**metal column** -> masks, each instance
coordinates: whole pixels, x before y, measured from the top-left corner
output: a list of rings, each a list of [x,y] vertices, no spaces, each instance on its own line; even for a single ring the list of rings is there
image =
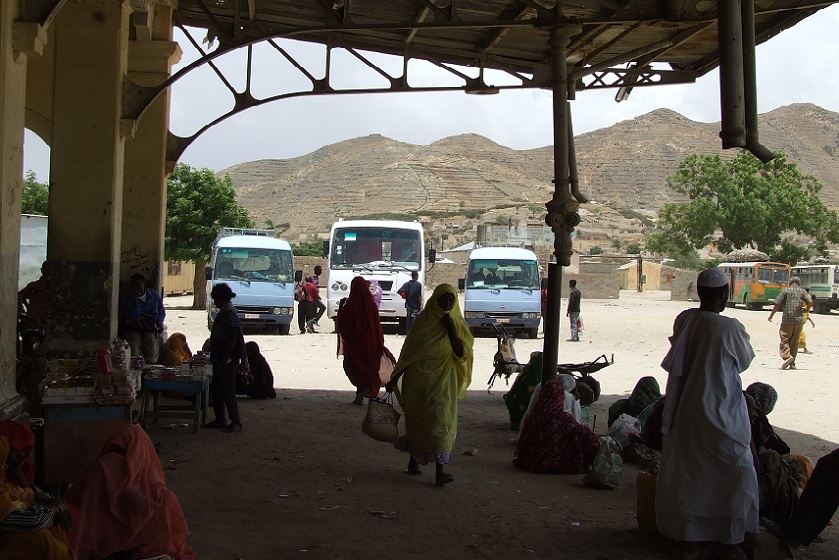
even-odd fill
[[[545,315],[542,382],[555,379],[557,371],[560,329],[562,273],[562,267],[570,265],[572,250],[571,235],[580,218],[578,213],[579,203],[572,198],[570,188],[570,154],[567,53],[570,37],[581,33],[581,26],[572,24],[560,24],[551,30],[550,40],[553,76],[554,156],[554,176],[555,190],[553,198],[546,203],[547,213],[545,220],[555,234],[555,254],[557,262],[548,264],[548,291]]]

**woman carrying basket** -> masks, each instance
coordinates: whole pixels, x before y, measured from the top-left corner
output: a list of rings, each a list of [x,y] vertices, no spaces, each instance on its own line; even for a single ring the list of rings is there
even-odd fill
[[[448,463],[457,432],[457,402],[465,397],[471,379],[473,360],[473,338],[459,308],[456,289],[448,284],[441,284],[434,291],[427,305],[415,321],[405,341],[391,381],[386,386],[388,392],[394,391],[405,415],[406,434],[398,438],[393,444],[397,449],[410,453],[407,474],[421,475],[420,465],[434,461],[436,469],[436,484],[440,486],[452,482],[455,478],[443,470]]]
[[[357,276],[352,280],[349,296],[339,310],[336,322],[338,342],[337,355],[344,355],[343,368],[348,378],[357,389],[353,404],[362,405],[364,398],[376,398],[382,385],[390,379],[395,361],[394,357],[384,344],[384,336],[377,307],[368,283],[364,278]]]

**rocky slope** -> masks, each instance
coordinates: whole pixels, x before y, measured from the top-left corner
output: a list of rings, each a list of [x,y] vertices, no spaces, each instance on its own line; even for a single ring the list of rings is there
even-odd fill
[[[337,217],[389,216],[428,220],[435,235],[447,235],[451,243],[473,238],[472,225],[509,219],[520,223],[539,218],[527,205],[542,204],[552,196],[553,147],[514,151],[475,134],[444,138],[427,146],[413,145],[374,135],[326,146],[305,156],[283,160],[262,160],[239,164],[220,172],[232,177],[240,200],[260,226],[268,219],[284,226],[284,237],[292,241],[313,239],[326,232]],[[679,199],[666,185],[666,178],[675,172],[681,159],[692,153],[707,153],[730,157],[735,152],[720,149],[719,123],[699,123],[664,108],[575,138],[581,191],[600,205],[587,205],[589,220],[580,226],[596,244],[616,238],[624,243],[643,242],[644,228],[637,214],[653,217],[662,204]],[[793,104],[759,116],[761,142],[772,150],[784,152],[804,172],[816,176],[824,186],[822,197],[830,207],[839,207],[839,114],[808,104]]]

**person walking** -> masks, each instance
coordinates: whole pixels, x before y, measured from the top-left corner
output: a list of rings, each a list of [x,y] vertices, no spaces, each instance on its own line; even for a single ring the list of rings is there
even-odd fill
[[[322,273],[322,269],[321,265],[316,265],[314,268],[314,272],[311,276],[312,283],[318,291],[318,296],[312,303],[312,310],[314,315],[313,326],[319,326],[319,320],[326,311],[326,307],[319,294],[319,278]]]
[[[750,558],[759,521],[757,476],[751,450],[751,427],[740,375],[750,366],[755,355],[744,327],[738,320],[720,315],[728,298],[728,278],[721,270],[714,268],[700,272],[696,283],[701,307],[682,312],[675,319],[670,349],[660,365],[669,373],[662,422],[663,441],[660,471],[657,478],[655,507],[658,529],[665,537],[685,543],[685,558]]]
[[[411,276],[411,280],[402,285],[397,292],[405,300],[406,314],[406,334],[410,333],[414,321],[422,309],[423,299],[423,286],[418,280],[418,271],[412,271]]]
[[[318,288],[311,276],[307,276],[304,281],[303,288],[307,304],[305,310],[305,326],[306,332],[312,333],[316,333],[315,327],[326,308],[322,303]]]
[[[386,386],[386,391],[395,393],[405,415],[405,434],[392,442],[395,448],[410,453],[407,474],[421,475],[420,464],[435,463],[436,473],[435,483],[439,486],[451,483],[455,478],[449,473],[445,472],[457,433],[458,401],[466,397],[466,391],[471,381],[473,361],[473,338],[459,308],[456,288],[449,284],[441,284],[435,289],[427,306],[420,314],[414,326],[406,338],[392,378]]]
[[[375,398],[378,394],[381,386],[390,380],[396,360],[384,343],[384,336],[378,310],[374,297],[370,291],[368,281],[357,275],[351,283],[349,296],[341,307],[336,318],[338,344],[337,355],[344,355],[343,368],[348,378],[357,389],[353,404],[362,406],[364,398]]]
[[[577,283],[575,279],[571,279],[569,282],[569,292],[566,316],[570,318],[571,336],[568,341],[576,342],[579,341],[579,325],[581,293],[580,290],[576,287]]]
[[[792,276],[788,287],[779,294],[774,301],[774,306],[768,317],[770,323],[773,317],[778,311],[782,311],[782,318],[779,333],[780,342],[779,351],[782,361],[781,370],[796,369],[795,361],[798,353],[800,335],[804,326],[804,311],[809,311],[812,305],[812,298],[800,285],[800,279]]]
[[[219,311],[213,323],[210,338],[210,352],[213,371],[210,389],[215,417],[213,421],[203,425],[204,428],[221,429],[226,432],[237,432],[242,430],[236,395],[236,378],[237,370],[247,374],[249,369],[243,334],[236,310],[231,301],[237,296],[227,283],[219,283],[212,287],[211,298]],[[230,425],[226,421],[225,408],[230,417]]]

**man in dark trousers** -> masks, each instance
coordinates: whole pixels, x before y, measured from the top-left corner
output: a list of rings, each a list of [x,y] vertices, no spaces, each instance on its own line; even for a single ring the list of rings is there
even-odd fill
[[[406,313],[406,335],[410,330],[414,320],[421,310],[423,301],[423,286],[418,280],[418,272],[414,270],[411,274],[411,280],[407,282],[397,291],[405,301]]]
[[[313,326],[319,326],[319,320],[327,309],[321,298],[319,297],[312,302],[314,309],[314,317]],[[316,288],[319,288],[319,277],[322,273],[322,268],[319,264],[314,267],[314,274],[311,275],[312,282]]]
[[[571,326],[571,338],[567,341],[579,341],[579,331],[578,324],[580,313],[580,308],[581,292],[576,287],[577,282],[574,278],[569,281],[569,290],[567,310],[566,316],[569,317]]]

